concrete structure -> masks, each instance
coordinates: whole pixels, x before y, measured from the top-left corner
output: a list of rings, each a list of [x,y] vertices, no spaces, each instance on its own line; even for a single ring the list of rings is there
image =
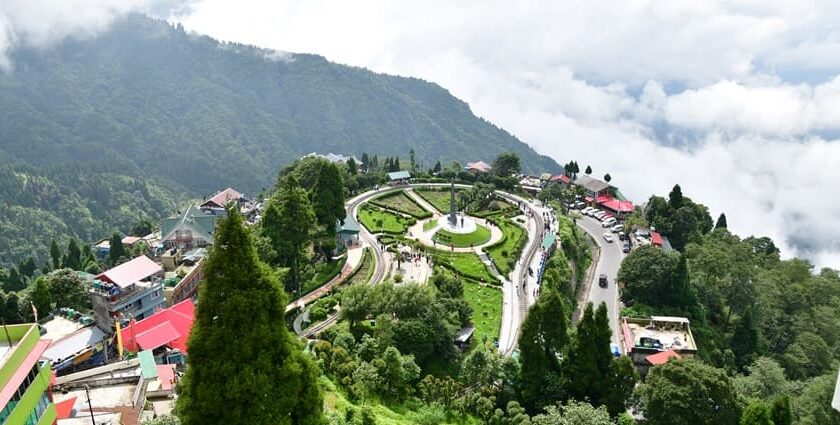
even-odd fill
[[[0,389],[0,424],[48,425],[56,421],[56,409],[49,392],[52,375],[50,363],[40,359],[51,341],[41,339],[37,324],[4,325],[0,333]]]
[[[604,181],[590,177],[586,175],[580,175],[574,180],[574,184],[583,187],[586,195],[593,199],[599,196],[603,196],[614,197],[615,187]]]
[[[167,306],[171,306],[187,299],[195,300],[197,297],[199,284],[203,277],[204,257],[200,257],[197,262],[186,260],[176,269],[176,274],[183,270],[183,276],[174,287],[165,287],[164,292]]]
[[[160,311],[140,321],[133,321],[121,330],[121,338],[126,350],[132,352],[138,352],[142,350],[148,350],[158,364],[183,363],[183,356],[187,354],[187,343],[195,318],[195,305],[191,299],[187,299],[171,307]]]
[[[646,375],[649,367],[663,363],[672,357],[682,357],[694,355],[697,351],[697,346],[690,329],[689,319],[680,317],[652,316],[648,319],[638,318],[622,318],[621,330],[625,353],[630,356],[642,376]],[[659,354],[669,352],[669,354]]]
[[[113,333],[115,319],[127,323],[130,318],[142,319],[151,315],[164,304],[163,283],[163,268],[145,256],[140,256],[130,261],[108,270],[97,276],[93,283],[90,292],[94,313],[94,319],[97,326],[106,332]]]
[[[450,213],[448,219],[449,225],[453,228],[457,228],[457,216],[455,196],[454,178],[451,183],[451,187],[450,192],[451,192],[450,203]]]

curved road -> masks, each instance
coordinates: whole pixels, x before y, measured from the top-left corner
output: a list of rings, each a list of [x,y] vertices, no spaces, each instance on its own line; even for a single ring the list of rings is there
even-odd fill
[[[522,260],[512,274],[516,277],[513,282],[503,278],[503,297],[504,301],[499,343],[499,351],[507,355],[512,353],[518,341],[519,329],[529,306],[535,302],[536,295],[531,296],[533,283],[529,284],[528,266],[534,264],[539,252],[545,223],[542,216],[543,212],[552,212],[534,203],[530,203],[527,199],[501,191],[496,191],[496,195],[515,203],[520,203],[531,212],[527,243],[522,255]],[[384,279],[390,266],[389,261],[373,235],[361,224],[360,238],[373,250],[375,262],[375,270],[369,284],[376,285]],[[348,201],[346,211],[355,218],[357,209],[364,203],[373,198],[389,192],[403,190],[407,188],[440,187],[449,187],[448,183],[418,183],[407,185],[381,188],[363,193]],[[305,330],[301,336],[309,338],[321,332],[338,321],[340,314],[333,314],[324,321]],[[471,185],[455,184],[459,188],[469,188]]]
[[[608,232],[610,228],[603,228],[597,219],[588,216],[584,216],[577,220],[577,225],[591,236],[599,246],[601,253],[589,290],[587,301],[592,303],[596,309],[602,302],[606,303],[612,333],[611,342],[619,344],[619,304],[618,288],[616,282],[618,271],[625,254],[621,252],[621,242],[613,232],[614,242],[610,243],[604,240],[603,233]],[[606,274],[608,278],[608,284],[606,288],[601,288],[598,284],[599,274]]]

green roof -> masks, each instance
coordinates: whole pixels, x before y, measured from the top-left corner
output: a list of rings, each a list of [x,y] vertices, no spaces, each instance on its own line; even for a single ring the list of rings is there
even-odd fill
[[[553,233],[548,233],[543,239],[542,244],[542,248],[546,249],[547,250],[551,248],[554,244],[556,239],[556,235]]]
[[[360,227],[359,225],[351,214],[347,214],[344,219],[344,224],[339,227],[338,233],[360,233]]]
[[[142,375],[144,379],[153,379],[158,377],[157,367],[154,358],[152,351],[148,350],[144,350],[139,352],[138,356],[140,363]]]
[[[166,240],[170,238],[172,233],[179,228],[188,228],[211,242],[213,239],[212,235],[215,227],[216,216],[204,212],[196,206],[190,206],[187,210],[177,216],[166,218],[161,221],[161,234],[162,240]]]

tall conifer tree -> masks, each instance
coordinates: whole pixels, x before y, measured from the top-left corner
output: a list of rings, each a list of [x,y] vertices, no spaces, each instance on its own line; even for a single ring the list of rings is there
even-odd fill
[[[286,328],[284,318],[287,301],[276,275],[258,258],[249,233],[244,229],[240,215],[231,210],[218,227],[215,243],[205,267],[205,280],[199,291],[200,302],[188,344],[189,350],[186,374],[180,385],[177,412],[184,425],[212,424],[299,425],[322,424],[322,397],[316,381],[316,368]]]

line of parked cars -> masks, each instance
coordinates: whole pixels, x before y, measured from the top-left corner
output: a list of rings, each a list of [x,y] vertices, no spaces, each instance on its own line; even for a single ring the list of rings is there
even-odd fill
[[[586,207],[581,210],[582,214],[598,219],[601,223],[601,226],[610,230],[606,232],[603,235],[604,240],[611,244],[614,240],[612,233],[618,234],[618,239],[623,241],[622,247],[622,251],[627,254],[630,250],[630,242],[625,239],[624,230],[624,224],[618,223],[617,218],[606,212],[593,207]]]

